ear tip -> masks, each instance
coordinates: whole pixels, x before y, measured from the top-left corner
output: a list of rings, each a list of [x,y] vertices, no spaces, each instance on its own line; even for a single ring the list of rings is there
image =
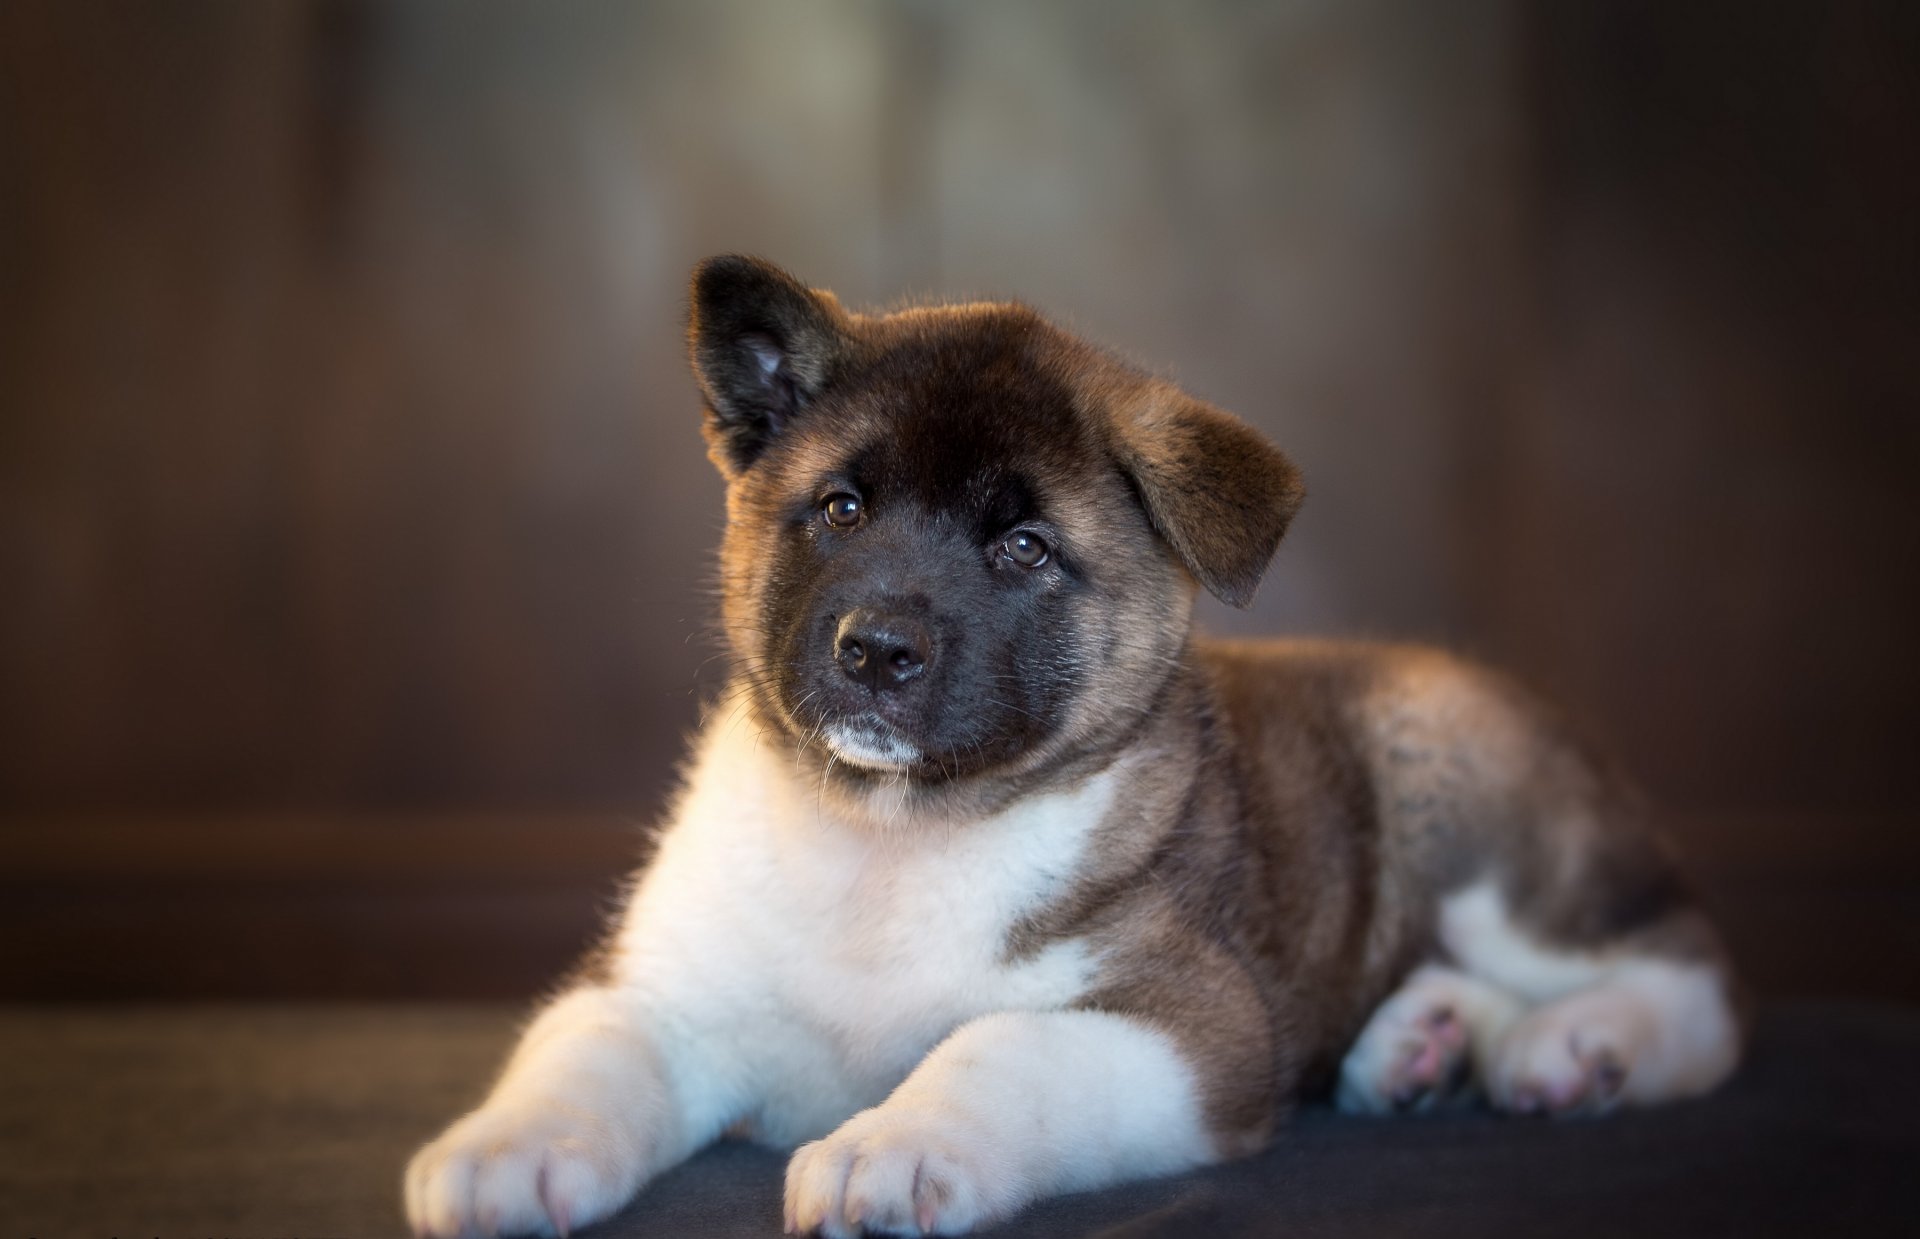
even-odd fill
[[[1277,548],[1277,535],[1265,554],[1236,567],[1228,574],[1210,573],[1202,583],[1218,600],[1241,611],[1251,607]]]
[[[774,335],[785,337],[785,329],[805,321],[831,318],[834,305],[829,297],[814,292],[790,272],[762,258],[742,253],[724,253],[701,260],[694,268],[690,280],[687,318],[688,336],[697,345],[708,336],[733,336],[751,328],[775,325]]]
[[[697,285],[716,279],[722,279],[772,267],[765,260],[740,252],[724,252],[703,258],[695,264],[692,274],[692,282]]]
[[[695,306],[712,298],[742,289],[775,284],[791,286],[798,285],[798,281],[782,268],[764,259],[744,253],[731,252],[711,256],[701,260],[693,268],[690,281]]]

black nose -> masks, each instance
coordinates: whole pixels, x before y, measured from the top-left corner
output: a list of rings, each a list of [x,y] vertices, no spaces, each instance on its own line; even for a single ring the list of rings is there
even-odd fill
[[[838,625],[835,641],[835,658],[847,676],[875,693],[903,687],[924,672],[932,657],[931,643],[924,625],[905,616],[860,609],[847,614]]]

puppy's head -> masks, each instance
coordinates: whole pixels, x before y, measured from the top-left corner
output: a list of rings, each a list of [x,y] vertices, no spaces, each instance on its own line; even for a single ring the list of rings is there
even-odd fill
[[[711,455],[730,485],[722,570],[725,629],[760,710],[806,749],[816,738],[835,780],[904,772],[932,787],[1032,769],[1119,737],[1150,708],[1180,660],[1196,582],[1235,606],[1247,604],[1303,494],[1292,464],[1246,425],[1058,330],[1021,305],[972,303],[864,317],[760,260],[730,256],[703,262],[693,277],[690,341]]]

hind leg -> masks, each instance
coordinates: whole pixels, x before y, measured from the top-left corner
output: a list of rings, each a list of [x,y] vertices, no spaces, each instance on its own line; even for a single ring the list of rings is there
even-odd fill
[[[1509,1028],[1523,1016],[1524,1005],[1517,997],[1456,969],[1429,964],[1418,970],[1377,1009],[1342,1062],[1336,1100],[1341,1110],[1363,1113],[1420,1110],[1472,1099],[1482,1086],[1484,1069]]]
[[[1649,930],[1633,938],[1578,949],[1548,942],[1514,922],[1498,889],[1487,883],[1450,896],[1442,906],[1441,939],[1466,972],[1526,998],[1533,1008],[1508,1028],[1489,1057],[1486,1075],[1488,1094],[1495,1107],[1515,1113],[1596,1114],[1624,1105],[1646,1106],[1705,1093],[1732,1073],[1740,1052],[1740,1025],[1731,997],[1732,986],[1710,932],[1696,914],[1680,913],[1664,926],[1670,943],[1692,942],[1690,950],[1655,950],[1660,935]]]
[[[1536,1008],[1516,1023],[1499,1044],[1488,1074],[1488,1092],[1495,1106],[1513,1113],[1600,1114],[1622,1105],[1647,1106],[1706,1093],[1732,1072],[1739,1052],[1738,1024],[1718,970],[1708,965],[1642,960],[1623,964],[1603,981]]]
[[[1634,796],[1565,736],[1564,728],[1522,692],[1494,676],[1441,656],[1413,654],[1386,668],[1372,686],[1364,709],[1383,818],[1388,889],[1434,893],[1441,955],[1460,972],[1521,1000],[1528,1009],[1480,1060],[1491,1101],[1505,1110],[1566,1113],[1599,1111],[1623,1104],[1646,1105],[1705,1092],[1731,1073],[1742,1037],[1725,950]]]

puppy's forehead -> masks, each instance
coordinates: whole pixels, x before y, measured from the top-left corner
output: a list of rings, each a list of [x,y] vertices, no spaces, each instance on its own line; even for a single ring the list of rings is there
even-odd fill
[[[901,323],[881,321],[867,362],[851,379],[838,401],[846,430],[842,468],[872,486],[914,495],[940,509],[1015,501],[1037,503],[1048,490],[1100,468],[1104,455],[1080,411],[1073,386],[1061,367],[1049,363],[1049,329],[1029,312],[1014,306],[930,314]]]

